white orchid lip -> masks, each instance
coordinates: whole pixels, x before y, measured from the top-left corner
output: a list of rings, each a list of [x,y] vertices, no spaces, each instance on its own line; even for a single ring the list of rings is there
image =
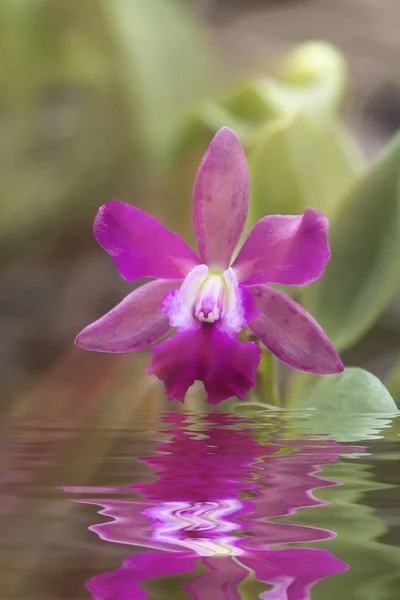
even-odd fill
[[[179,290],[175,290],[164,298],[161,304],[161,310],[169,316],[171,327],[177,327],[183,330],[196,329],[203,326],[214,326],[234,336],[249,323],[256,315],[249,314],[244,304],[244,292],[239,287],[234,271],[231,267],[223,272],[210,271],[206,265],[198,265],[188,274]]]
[[[225,305],[227,301],[227,286],[223,274],[210,274],[202,282],[197,293],[193,308],[193,315],[200,321],[206,323],[214,323],[222,317],[225,311]]]

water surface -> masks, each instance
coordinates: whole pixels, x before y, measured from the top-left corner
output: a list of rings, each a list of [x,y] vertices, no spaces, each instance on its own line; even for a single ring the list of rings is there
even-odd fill
[[[205,599],[328,600],[397,600],[400,583],[400,468],[400,420],[368,415],[327,418],[313,413],[280,412],[242,410],[240,414],[148,411],[132,427],[115,427],[105,414],[90,418],[78,409],[73,419],[7,422],[2,431],[0,525],[2,530],[0,576],[1,598],[126,600]]]

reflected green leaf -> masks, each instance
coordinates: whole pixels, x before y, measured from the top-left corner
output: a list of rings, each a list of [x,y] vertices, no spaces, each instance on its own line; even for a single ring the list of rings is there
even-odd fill
[[[335,577],[333,582],[331,578],[318,582],[312,590],[313,600],[337,600],[337,597],[347,599],[351,589],[351,600],[393,600],[397,598],[400,581],[399,571],[400,565],[400,549],[377,540],[384,536],[388,529],[386,522],[376,514],[376,509],[363,504],[362,498],[369,492],[386,489],[388,485],[372,480],[373,469],[369,465],[350,457],[351,461],[340,464],[323,466],[322,477],[344,484],[320,489],[313,493],[328,504],[317,509],[303,509],[291,517],[282,519],[284,522],[321,528],[328,527],[336,533],[336,537],[325,542],[313,544],[313,547],[324,548],[334,553],[335,556],[349,565],[349,570]]]
[[[366,414],[355,414],[344,412],[332,415],[332,412],[314,411],[305,409],[300,413],[291,415],[291,423],[301,435],[324,435],[325,438],[345,443],[362,441],[382,438],[386,429],[390,427],[392,423],[392,419],[384,415]]]
[[[304,289],[303,304],[325,330],[340,351],[350,347],[366,333],[386,307],[398,284],[400,268],[400,217],[399,204],[400,150],[400,134],[394,140],[363,177],[355,184],[331,225],[330,234],[331,258],[321,279]]]

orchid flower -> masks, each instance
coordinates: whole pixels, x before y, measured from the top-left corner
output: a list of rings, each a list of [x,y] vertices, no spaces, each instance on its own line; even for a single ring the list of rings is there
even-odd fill
[[[158,341],[174,329],[175,333],[153,348],[151,367],[146,371],[163,381],[168,398],[183,402],[188,388],[197,380],[203,381],[210,403],[216,404],[232,396],[242,399],[254,384],[262,350],[254,341],[244,342],[238,340],[238,333],[246,327],[281,361],[294,368],[311,373],[331,374],[343,371],[343,365],[330,340],[314,319],[295,302],[267,284],[304,285],[320,278],[330,254],[327,237],[328,219],[319,212],[308,207],[302,216],[269,215],[263,218],[253,227],[232,265],[232,257],[241,237],[247,216],[249,195],[249,174],[244,151],[236,134],[226,126],[218,132],[209,145],[196,177],[193,198],[193,218],[199,256],[175,233],[166,229],[154,218],[139,209],[116,200],[111,200],[99,209],[94,224],[94,235],[99,244],[112,256],[122,277],[130,282],[143,277],[156,279],[136,289],[111,311],[87,327],[77,336],[75,343],[84,349],[103,352],[126,352],[140,350]]]

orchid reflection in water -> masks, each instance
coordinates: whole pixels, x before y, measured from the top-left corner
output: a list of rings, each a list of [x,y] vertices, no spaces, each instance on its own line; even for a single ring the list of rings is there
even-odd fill
[[[336,558],[327,550],[303,549],[266,550],[257,554],[240,556],[240,560],[229,557],[209,557],[200,559],[192,553],[175,553],[166,554],[152,551],[127,558],[120,569],[91,578],[86,584],[96,600],[139,600],[149,598],[157,599],[157,592],[151,595],[141,587],[143,581],[172,575],[193,574],[191,578],[184,582],[181,588],[194,600],[254,600],[258,597],[264,600],[308,600],[311,586],[323,578],[346,570],[347,565]],[[254,576],[259,583],[264,583],[267,590],[256,596],[251,593],[251,582]],[[163,599],[168,585],[166,582],[162,594]]]
[[[194,600],[256,598],[275,600],[307,600],[312,585],[318,580],[346,569],[347,565],[325,550],[298,547],[274,550],[276,544],[307,544],[328,539],[336,534],[329,530],[278,522],[274,519],[292,514],[305,507],[316,508],[326,503],[312,496],[314,489],[338,484],[319,476],[320,464],[336,464],[341,454],[360,452],[361,448],[347,447],[329,440],[273,441],[264,446],[253,439],[250,430],[231,429],[239,424],[246,427],[241,421],[233,417],[220,413],[206,416],[191,430],[188,418],[175,414],[166,415],[168,426],[174,428],[171,440],[160,443],[155,454],[140,460],[155,471],[156,480],[118,489],[104,488],[104,493],[121,493],[122,498],[86,499],[77,501],[102,506],[101,514],[113,520],[90,527],[104,540],[137,546],[148,551],[128,558],[120,569],[93,578],[86,583],[96,600],[122,600],[157,597],[157,592],[150,596],[144,591],[149,586],[168,585],[160,578],[169,575],[188,574],[183,588]],[[124,493],[141,493],[141,499],[124,498]],[[95,492],[90,488],[82,489],[68,488],[69,492]],[[257,583],[257,595],[244,591]]]
[[[176,233],[167,230],[154,218],[134,207],[113,199],[100,208],[94,223],[94,234],[98,242],[113,258],[122,277],[131,282],[143,277],[156,279],[135,290],[110,312],[84,329],[76,338],[77,345],[88,350],[107,352],[126,352],[140,350],[158,341],[175,328],[175,334],[152,348],[152,364],[148,371],[163,381],[168,398],[183,401],[188,388],[197,380],[203,381],[210,403],[216,404],[232,396],[243,398],[255,382],[255,373],[260,361],[261,349],[254,341],[238,341],[238,334],[247,327],[278,359],[290,366],[310,373],[331,374],[343,371],[343,366],[331,342],[316,321],[301,307],[289,298],[264,284],[305,285],[320,278],[330,254],[327,237],[328,221],[319,211],[308,208],[302,216],[273,215],[264,217],[252,229],[232,265],[232,257],[242,235],[248,211],[249,177],[245,154],[236,133],[224,127],[214,137],[203,159],[195,181],[193,200],[193,219],[199,254],[199,258]]]

